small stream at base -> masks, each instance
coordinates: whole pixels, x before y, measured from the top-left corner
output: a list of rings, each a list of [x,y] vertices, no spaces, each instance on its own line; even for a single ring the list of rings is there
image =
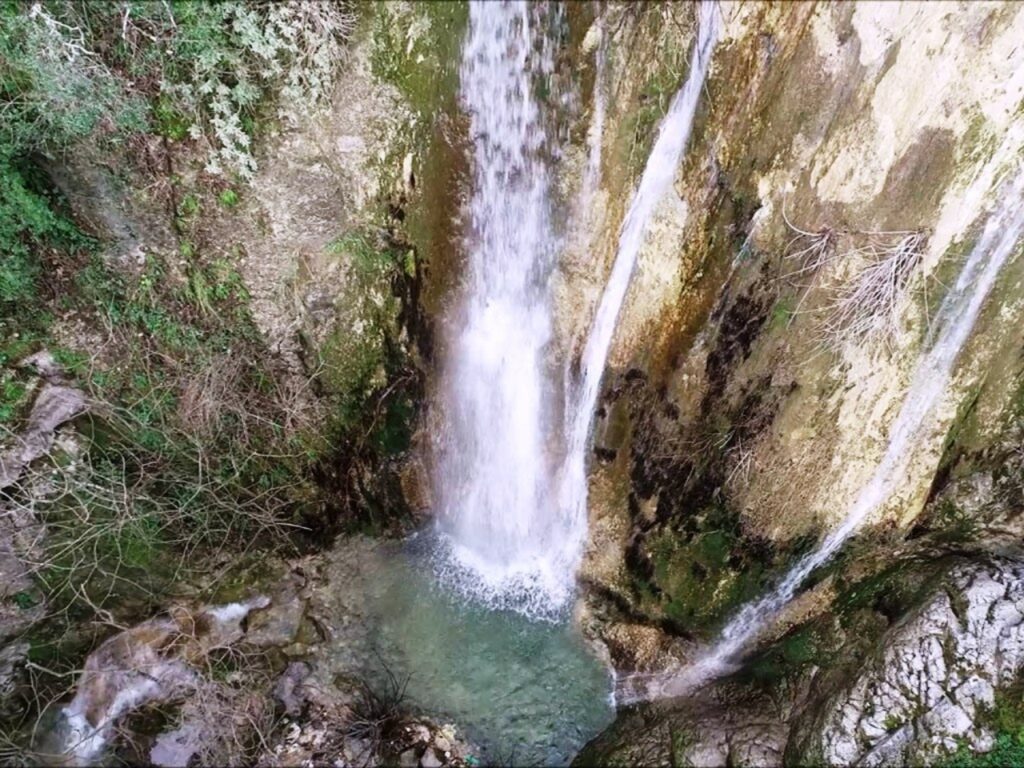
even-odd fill
[[[351,566],[344,568],[345,590],[359,595],[352,623],[358,623],[358,640],[343,633],[334,650],[356,664],[372,681],[382,682],[384,664],[399,680],[409,675],[407,694],[412,709],[443,723],[450,722],[480,750],[483,763],[566,765],[580,748],[613,720],[610,673],[567,614],[560,621],[536,621],[510,609],[504,611],[464,598],[436,580],[433,558],[437,542],[426,532],[406,541],[351,548],[340,554]]]

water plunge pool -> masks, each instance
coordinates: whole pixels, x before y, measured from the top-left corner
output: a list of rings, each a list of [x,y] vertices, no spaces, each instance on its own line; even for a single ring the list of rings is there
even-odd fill
[[[409,675],[407,694],[410,708],[443,723],[450,722],[480,750],[483,763],[566,765],[578,750],[613,720],[610,673],[568,616],[558,622],[531,620],[514,611],[496,610],[466,599],[439,582],[432,566],[432,537],[423,534],[405,542],[347,541],[335,551],[330,579],[343,626],[328,651],[339,666],[381,684],[385,667],[400,680]]]

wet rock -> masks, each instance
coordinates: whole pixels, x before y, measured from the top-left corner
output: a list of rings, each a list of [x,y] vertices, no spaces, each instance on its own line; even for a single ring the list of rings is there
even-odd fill
[[[258,647],[288,646],[295,641],[306,612],[307,602],[299,596],[300,580],[293,574],[271,595],[269,605],[254,612],[248,621],[247,634],[247,641]]]
[[[148,704],[177,701],[200,689],[204,681],[197,664],[204,661],[211,650],[226,647],[238,641],[244,633],[242,622],[252,609],[266,605],[266,598],[258,597],[245,602],[191,609],[185,606],[174,606],[168,616],[151,619],[106,640],[87,659],[77,683],[75,697],[61,710],[69,732],[62,748],[70,764],[87,765],[96,763],[114,737],[117,727],[127,715]],[[160,752],[170,761],[179,758],[188,743],[197,743],[197,739],[186,738],[187,734],[176,734],[164,741]],[[245,715],[243,707],[234,702],[232,709]]]
[[[431,508],[433,504],[429,475],[422,461],[418,458],[413,458],[403,464],[399,474],[399,479],[402,495],[410,510],[416,514],[423,513]]]
[[[399,765],[403,768],[416,768],[419,764],[419,758],[415,749],[407,749],[399,755]]]
[[[987,512],[994,511],[995,502],[995,484],[992,474],[987,472],[980,472],[953,481],[941,494],[939,507],[942,502],[950,502],[958,512],[966,518],[972,520],[985,520]]]
[[[444,764],[442,759],[438,757],[434,749],[428,748],[420,759],[419,764],[422,768],[440,768]]]
[[[421,723],[416,723],[405,726],[405,731],[408,741],[415,744],[422,744],[429,743],[431,739],[431,733],[429,728]]]

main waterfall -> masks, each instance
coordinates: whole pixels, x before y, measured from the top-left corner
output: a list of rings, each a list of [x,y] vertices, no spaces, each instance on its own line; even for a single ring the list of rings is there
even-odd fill
[[[475,2],[470,7],[470,27],[461,72],[463,97],[469,116],[474,149],[474,184],[466,244],[469,258],[465,300],[453,322],[454,337],[441,397],[449,420],[439,444],[440,525],[446,542],[442,562],[459,588],[498,605],[538,616],[558,614],[569,601],[587,530],[586,454],[591,421],[617,318],[652,214],[671,184],[688,141],[715,39],[716,13],[712,2],[703,2],[688,80],[670,105],[622,227],[615,262],[583,352],[579,377],[566,385],[565,433],[552,432],[552,363],[544,356],[553,331],[547,281],[555,260],[558,240],[551,222],[549,143],[542,106],[534,96],[536,79],[549,77],[553,60],[547,36],[532,33],[548,11],[544,4]],[[595,115],[588,179],[596,176],[595,151],[600,152],[601,115]]]
[[[521,2],[473,2],[470,7],[469,31],[463,54],[461,89],[473,143],[473,187],[465,242],[468,259],[464,299],[451,323],[453,338],[440,395],[447,423],[439,443],[438,480],[440,524],[446,543],[445,563],[458,587],[501,606],[541,615],[563,607],[572,591],[573,573],[565,568],[568,544],[578,535],[557,508],[551,472],[552,450],[552,371],[545,352],[552,335],[548,280],[558,250],[551,220],[549,146],[542,105],[535,96],[539,80],[550,77],[554,60],[548,36],[535,32],[552,11],[544,5]]]

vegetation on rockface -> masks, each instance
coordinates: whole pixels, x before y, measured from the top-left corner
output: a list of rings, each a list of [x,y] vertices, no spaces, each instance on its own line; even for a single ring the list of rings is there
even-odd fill
[[[619,107],[627,115],[622,130],[618,132],[613,143],[614,163],[633,178],[638,178],[653,145],[659,123],[668,110],[671,100],[685,80],[689,63],[689,42],[692,36],[686,26],[691,21],[682,21],[676,8],[656,4],[635,3],[608,10],[606,25],[610,30],[626,29],[624,45],[611,47],[610,56],[625,58],[621,64],[612,61],[612,66],[635,66],[644,76],[629,100],[622,100]],[[654,45],[634,45],[636,39],[654,40]]]
[[[742,387],[729,386],[734,372],[751,354],[752,345],[769,321],[772,298],[770,273],[764,274],[734,296],[724,296],[714,313],[716,328],[705,364],[707,383],[702,395],[698,418],[692,423],[682,423],[679,408],[665,400],[665,391],[654,391],[648,378],[637,373],[630,387],[630,410],[636,436],[632,449],[630,509],[637,510],[649,500],[657,500],[651,521],[634,517],[638,531],[627,554],[634,594],[642,611],[682,633],[703,635],[714,630],[736,607],[763,591],[782,568],[811,543],[802,537],[782,548],[746,531],[728,489],[731,484],[742,484],[753,470],[753,444],[770,425],[781,400],[788,390],[768,377],[745,381]]]
[[[638,599],[638,608],[656,615],[662,612],[669,625],[686,634],[710,631],[726,618],[732,609],[759,594],[765,585],[765,572],[772,559],[750,548],[752,543],[744,541],[736,527],[737,521],[723,506],[713,506],[690,518],[685,524],[688,530],[678,531],[665,528],[650,536],[644,543],[650,566],[648,580],[634,576]]]
[[[423,374],[414,357],[416,346],[412,337],[424,331],[415,299],[419,284],[416,251],[401,231],[400,222],[392,222],[388,229],[351,232],[334,241],[328,249],[345,266],[344,289],[338,301],[338,314],[331,331],[321,345],[308,344],[308,366],[316,373],[313,382],[319,397],[329,405],[330,418],[320,431],[324,454],[317,462],[314,474],[320,487],[328,490],[328,518],[346,527],[377,532],[400,529],[410,522],[401,513],[405,508],[398,469],[390,464],[409,450],[423,394]]]
[[[395,196],[401,213],[400,229],[416,252],[417,304],[429,315],[438,313],[456,278],[460,235],[453,215],[461,203],[468,171],[466,127],[458,102],[460,51],[468,18],[468,7],[462,2],[439,2],[404,4],[381,3],[366,5],[368,33],[372,42],[371,68],[376,79],[398,90],[414,115],[383,164],[391,169],[401,168],[406,157],[412,161],[412,177],[403,180],[403,189]],[[428,355],[433,344],[423,333],[416,340],[418,347]]]
[[[67,382],[87,392],[91,408],[44,459],[36,462],[0,500],[7,512],[25,513],[46,531],[22,552],[37,587],[2,598],[18,611],[45,610],[46,620],[28,631],[30,675],[19,683],[9,733],[65,692],[84,654],[115,625],[164,607],[172,595],[207,595],[253,561],[253,552],[300,545],[342,522],[361,519],[383,530],[394,515],[396,494],[352,493],[375,482],[375,468],[408,448],[421,386],[405,340],[416,321],[417,258],[401,231],[401,206],[380,213],[380,226],[345,234],[333,250],[352,286],[338,307],[339,327],[326,346],[308,348],[310,387],[328,418],[311,420],[299,393],[287,387],[251,316],[248,291],[238,271],[243,246],[221,241],[231,217],[246,215],[260,139],[299,109],[306,113],[329,96],[357,15],[348,3],[81,2],[0,3],[0,348],[0,429],[6,442],[23,428],[41,379],[20,364],[31,352],[51,350]],[[102,172],[117,182],[109,202],[114,209],[141,210],[172,234],[172,241],[116,255],[102,231],[61,194],[52,172],[70,161],[87,166],[120,157],[118,167]]]
[[[995,768],[1005,766],[1014,766],[1024,764],[1024,680],[1017,680],[1014,684],[996,691],[994,706],[985,713],[983,725],[992,729],[995,739],[992,750],[985,753],[974,753],[967,744],[962,744],[954,754],[939,763],[942,768]]]

